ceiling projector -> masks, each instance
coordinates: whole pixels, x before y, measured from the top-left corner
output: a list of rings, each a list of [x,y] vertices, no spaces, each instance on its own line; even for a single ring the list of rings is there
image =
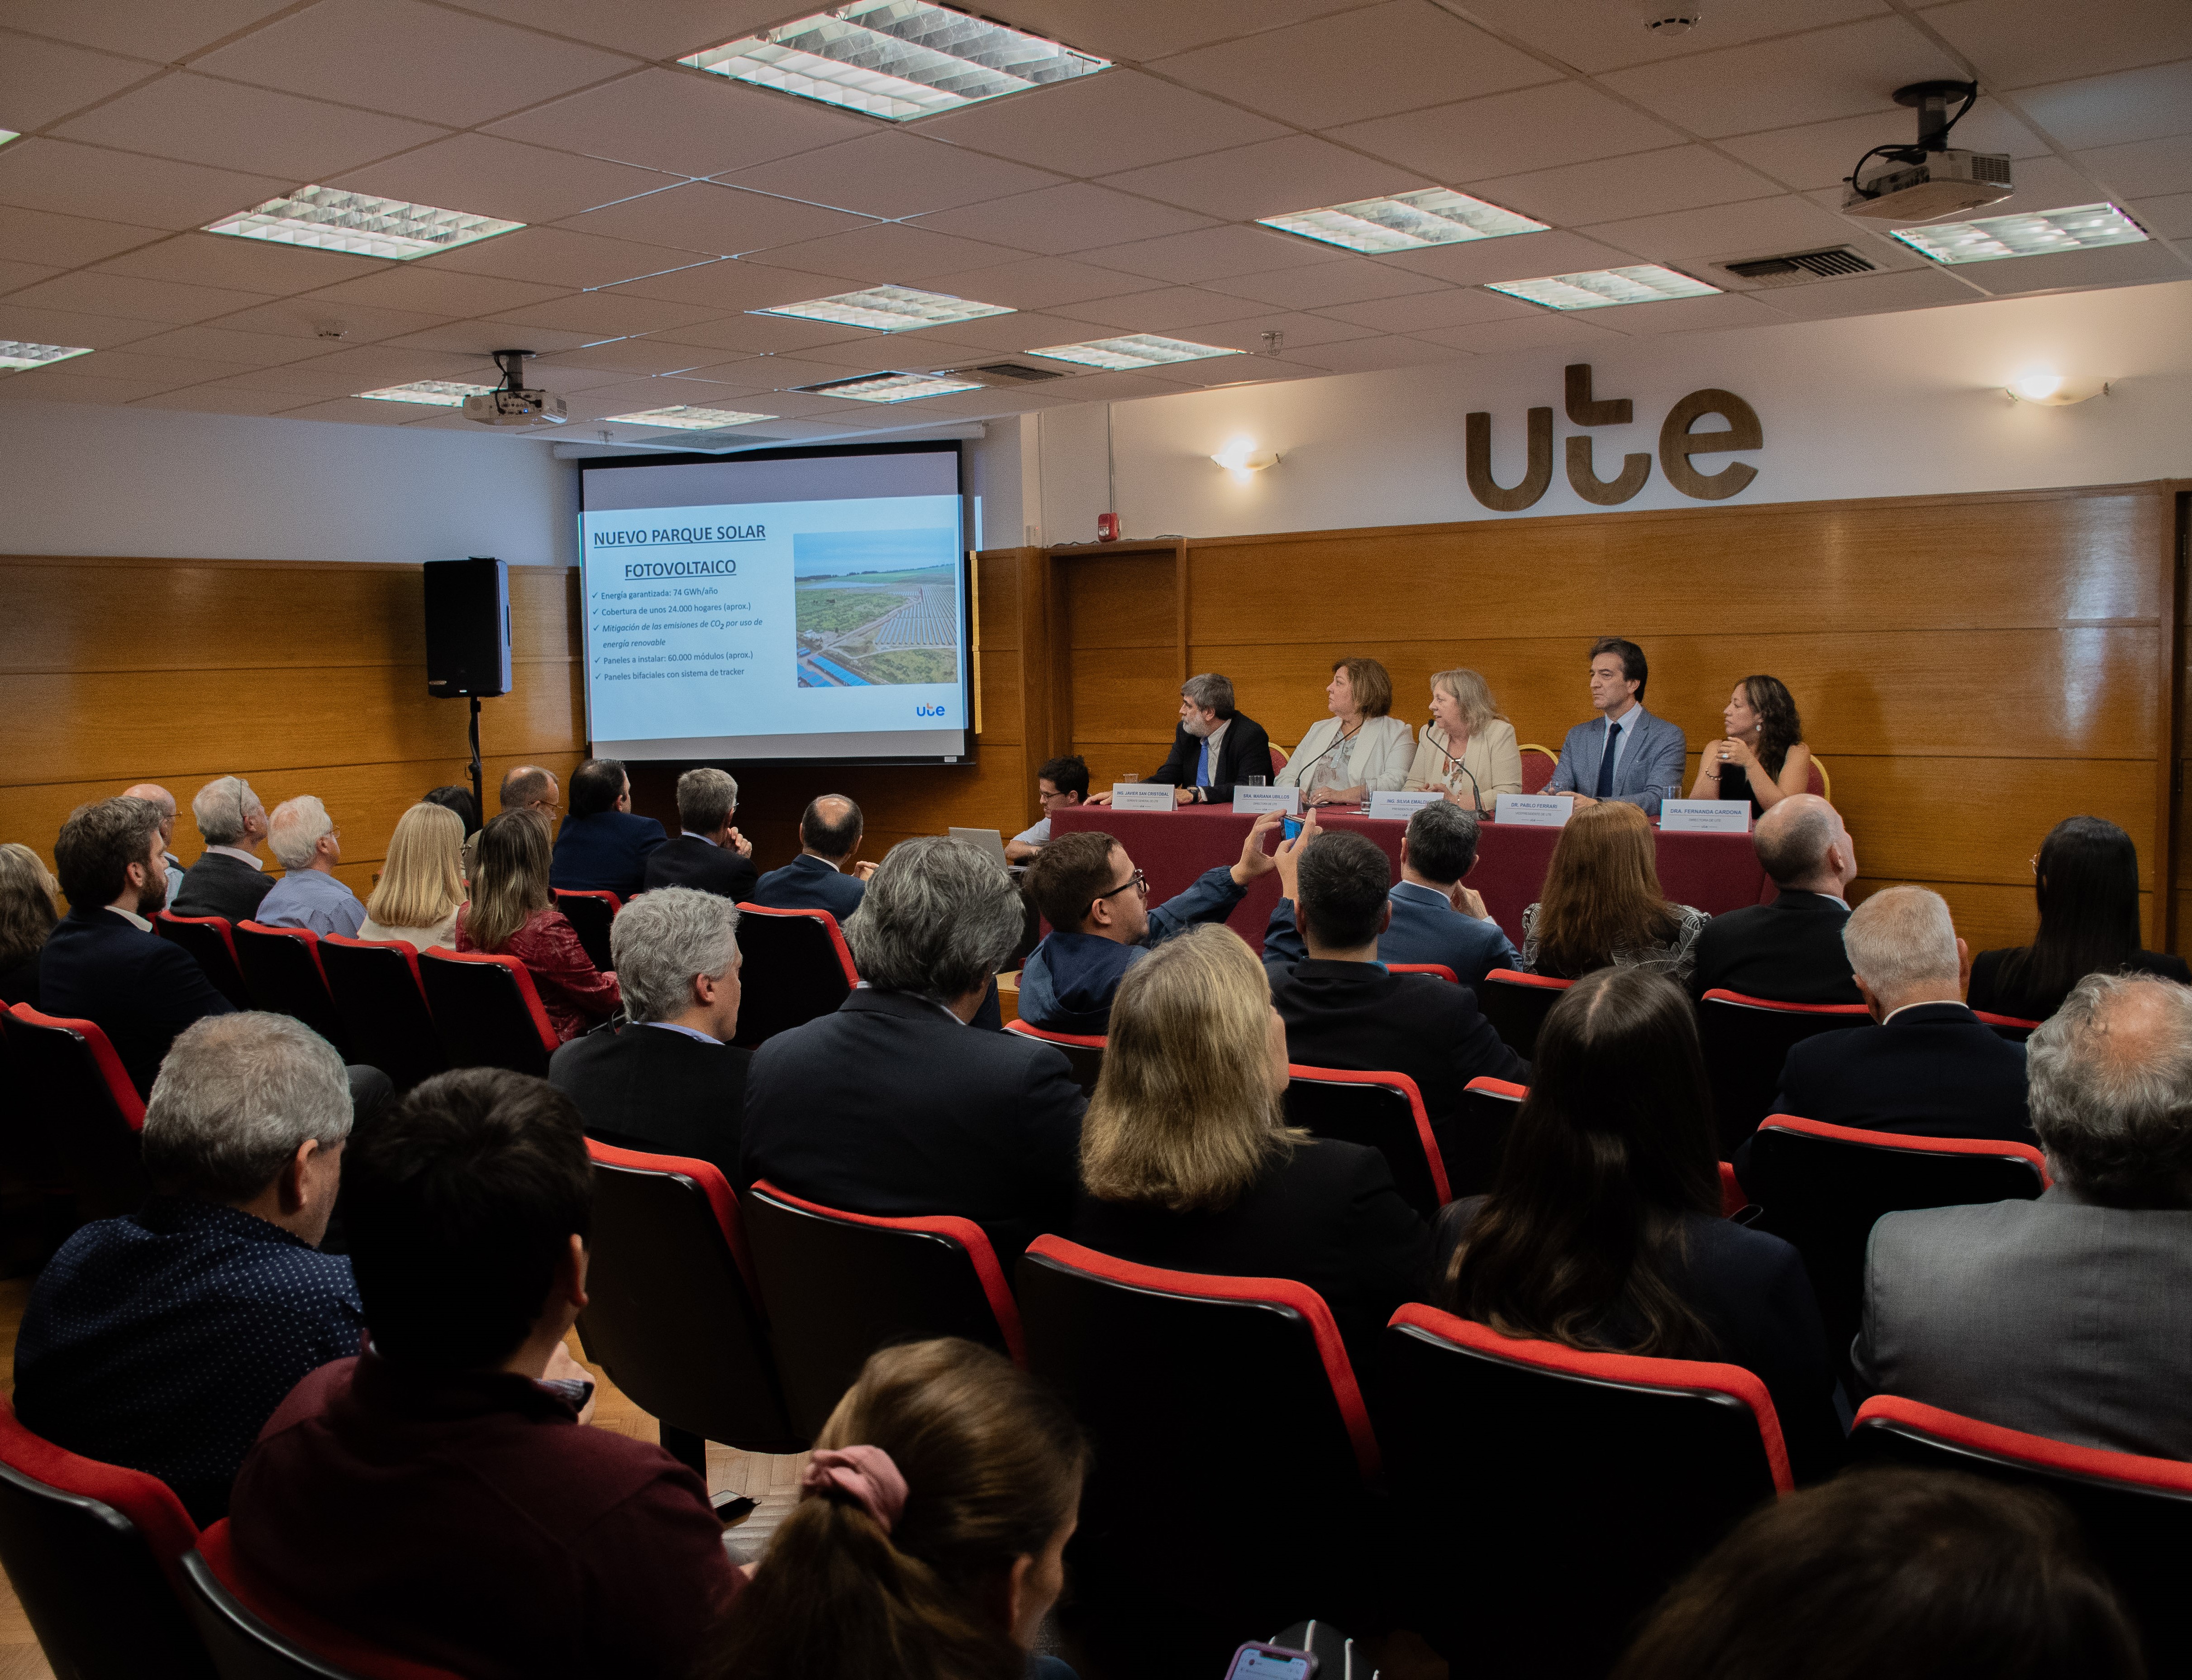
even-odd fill
[[[1893,96],[1898,103],[1919,111],[1919,138],[1915,146],[1875,147],[1863,157],[1849,179],[1841,213],[1849,216],[1900,223],[1923,222],[1996,203],[2013,193],[2010,157],[1950,148],[1945,144],[1949,132],[1977,100],[1976,83],[1929,81],[1899,89]],[[1964,101],[1952,117],[1946,113],[1951,98]],[[1869,174],[1865,166],[1877,157],[1883,162]]]
[[[562,397],[523,386],[522,363],[533,352],[516,350],[494,351],[494,359],[504,375],[502,385],[492,391],[466,396],[462,409],[466,420],[491,426],[529,426],[564,424],[568,419],[568,405]]]

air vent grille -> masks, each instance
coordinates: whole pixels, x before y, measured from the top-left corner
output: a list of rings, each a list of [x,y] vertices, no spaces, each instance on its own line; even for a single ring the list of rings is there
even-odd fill
[[[1761,286],[1790,285],[1818,279],[1848,277],[1876,271],[1877,265],[1848,248],[1843,247],[1721,264],[1725,271]]]

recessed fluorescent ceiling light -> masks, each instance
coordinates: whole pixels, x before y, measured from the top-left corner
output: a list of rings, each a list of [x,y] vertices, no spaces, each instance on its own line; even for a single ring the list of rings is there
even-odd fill
[[[20,136],[19,132],[0,129],[0,145],[3,145]]]
[[[38,367],[90,353],[90,347],[72,347],[0,340],[0,369],[22,369]]]
[[[722,429],[776,418],[769,414],[681,405],[607,417],[612,422],[679,430],[705,431]]]
[[[801,391],[870,402],[890,403],[982,389],[979,384],[944,374],[889,372],[800,387]]]
[[[1487,289],[1556,310],[1571,311],[1664,300],[1717,294],[1721,289],[1654,264],[1489,284]]]
[[[494,387],[465,383],[427,380],[354,394],[363,399],[453,408],[460,407],[469,396],[493,394]]]
[[[1937,262],[1952,265],[2145,242],[2149,235],[2113,203],[2102,203],[1893,230],[1892,237]]]
[[[1083,343],[1036,349],[1027,353],[1104,369],[1133,369],[1242,353],[1236,350],[1148,334],[1133,334]]]
[[[1106,61],[998,24],[919,0],[861,0],[682,59],[683,65],[894,121],[910,120],[1109,68]]]
[[[826,298],[750,311],[757,314],[785,316],[883,331],[914,329],[1015,312],[1008,307],[968,300],[952,295],[897,286],[885,285]]]
[[[1381,254],[1546,230],[1548,225],[1473,197],[1444,189],[1428,190],[1262,219],[1261,225],[1361,253]]]
[[[406,260],[452,249],[521,228],[524,224],[310,185],[205,227],[204,231],[384,258]]]

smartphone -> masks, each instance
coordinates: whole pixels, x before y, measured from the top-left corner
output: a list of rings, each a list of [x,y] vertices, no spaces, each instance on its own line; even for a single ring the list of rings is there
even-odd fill
[[[1318,1658],[1311,1653],[1253,1641],[1238,1647],[1228,1671],[1227,1680],[1312,1680],[1318,1669]]]
[[[1282,831],[1284,839],[1291,841],[1299,837],[1304,826],[1303,819],[1290,815],[1282,818]],[[1244,1646],[1243,1650],[1249,1649]]]

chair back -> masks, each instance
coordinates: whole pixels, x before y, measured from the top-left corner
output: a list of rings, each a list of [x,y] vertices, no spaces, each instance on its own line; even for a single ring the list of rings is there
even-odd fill
[[[625,1150],[589,1140],[597,1178],[587,1305],[576,1326],[589,1355],[637,1405],[673,1429],[756,1453],[782,1454],[802,1450],[808,1438],[794,1427],[785,1409],[736,1200],[720,1169],[705,1161]]]
[[[1450,966],[1438,963],[1386,963],[1389,973],[1428,974],[1451,983],[1459,984],[1458,974]]]
[[[418,973],[442,1049],[450,1067],[499,1066],[545,1078],[550,1058],[560,1043],[527,969],[516,957],[479,952],[458,952],[436,948],[418,955]]]
[[[876,1350],[900,1342],[955,1336],[989,1345],[1025,1363],[1020,1319],[1007,1277],[985,1232],[970,1220],[950,1215],[885,1217],[831,1209],[761,1180],[740,1198],[742,1215],[791,1420],[799,1433],[812,1438]]]
[[[611,928],[614,917],[621,911],[622,901],[617,894],[605,890],[554,889],[554,907],[564,914],[596,968],[603,973],[614,972],[615,965],[612,952]]]
[[[190,952],[208,980],[240,1010],[256,1007],[241,969],[229,920],[220,917],[186,917],[163,909],[152,917],[157,933]]]
[[[288,1014],[304,1022],[342,1052],[346,1061],[354,1060],[346,1029],[334,1003],[318,954],[319,936],[311,929],[274,926],[248,920],[237,924],[233,933],[240,964],[257,1009]]]
[[[779,1032],[836,1011],[859,982],[859,975],[836,918],[827,911],[811,909],[775,909],[751,903],[740,903],[737,940],[743,959],[741,1004],[734,1043],[751,1049]]]
[[[1444,1143],[1451,1197],[1456,1200],[1490,1191],[1510,1130],[1528,1088],[1512,1082],[1481,1077],[1470,1082],[1464,1090],[1461,1111]]]
[[[356,1059],[385,1072],[398,1091],[406,1090],[450,1066],[425,999],[416,947],[404,940],[368,941],[332,934],[320,940],[317,956]]]
[[[1534,744],[1524,744],[1520,746],[1522,791],[1527,794],[1538,794],[1548,785],[1557,768],[1559,756],[1553,750]]]
[[[1400,1194],[1428,1220],[1452,1197],[1447,1168],[1418,1087],[1409,1076],[1392,1071],[1358,1071],[1291,1064],[1284,1100],[1287,1122],[1321,1137],[1336,1139],[1374,1148],[1386,1157]]]
[[[1777,1415],[1761,1380],[1734,1365],[1581,1351],[1555,1343],[1514,1339],[1420,1303],[1397,1310],[1384,1337],[1380,1428],[1409,1569],[1398,1617],[1457,1662],[1465,1651],[1476,1673],[1602,1677],[1640,1614],[1754,1506],[1793,1487]]]
[[[1806,791],[1832,802],[1831,778],[1823,761],[1815,755],[1811,759],[1807,769]]]
[[[1070,1062],[1073,1078],[1084,1092],[1093,1093],[1101,1069],[1106,1043],[1105,1037],[1063,1034],[1036,1028],[1020,1020],[1007,1022],[1004,1030],[1058,1048]]]
[[[1504,968],[1490,970],[1475,989],[1483,1014],[1505,1043],[1526,1060],[1534,1056],[1537,1034],[1554,1003],[1573,983],[1570,980],[1527,974]]]
[[[140,1163],[144,1104],[104,1031],[91,1020],[48,1016],[19,1003],[5,1011],[10,1071],[37,1130],[47,1141],[88,1219],[123,1215],[135,1212],[150,1190]]]
[[[1288,761],[1288,755],[1275,745],[1269,748],[1271,767],[1271,773],[1274,776],[1284,769]]]
[[[63,1680],[139,1680],[152,1676],[211,1680],[214,1671],[177,1597],[180,1559],[199,1539],[197,1528],[168,1485],[152,1476],[68,1453],[25,1428],[4,1398],[0,1398],[0,1562],[54,1673]]]
[[[2037,1020],[1978,1010],[1972,1010],[1976,1018],[1993,1029],[1999,1036],[2015,1043],[2024,1043],[2041,1023]]]
[[[1788,1052],[1794,1044],[1822,1032],[1869,1026],[1871,1015],[1863,1004],[1803,1004],[1754,997],[1721,988],[1705,991],[1698,1009],[1701,1046],[1711,1085],[1721,1158],[1729,1158],[1772,1107]]]

